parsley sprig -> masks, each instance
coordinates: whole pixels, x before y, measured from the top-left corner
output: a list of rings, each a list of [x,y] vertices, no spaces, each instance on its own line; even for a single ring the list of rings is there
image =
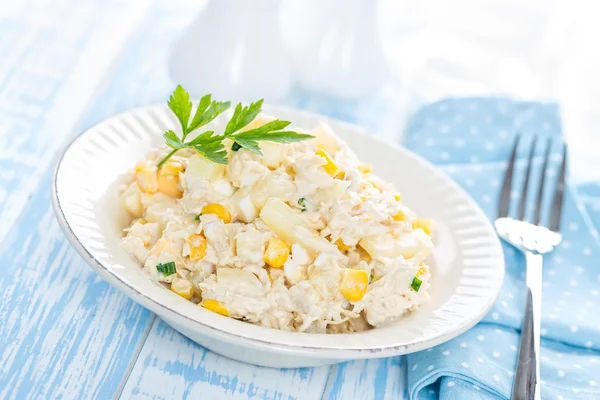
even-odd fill
[[[191,140],[186,141],[189,134],[214,120],[220,114],[225,111],[231,106],[230,102],[213,101],[210,94],[205,95],[200,101],[190,123],[193,106],[188,92],[179,84],[168,100],[168,105],[177,118],[181,126],[182,134],[180,138],[173,130],[166,131],[163,135],[166,144],[173,150],[158,163],[158,167],[162,166],[165,162],[179,150],[186,148],[192,148],[213,162],[228,165],[227,152],[223,143],[223,139],[231,139],[234,143],[232,147],[236,150],[244,148],[262,156],[259,144],[260,141],[267,141],[283,143],[295,142],[313,138],[312,135],[283,130],[290,125],[290,121],[274,120],[256,128],[239,132],[253,121],[262,110],[263,99],[245,106],[240,103],[235,108],[233,115],[227,124],[223,133],[219,135],[210,130],[201,133]]]

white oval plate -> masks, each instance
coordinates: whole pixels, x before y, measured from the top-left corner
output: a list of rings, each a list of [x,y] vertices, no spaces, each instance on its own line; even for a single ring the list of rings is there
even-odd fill
[[[137,302],[155,313],[180,332],[207,348],[231,358],[259,365],[279,367],[317,366],[353,359],[387,357],[423,350],[451,339],[471,328],[490,310],[500,291],[504,274],[504,261],[500,243],[491,225],[478,205],[455,183],[442,172],[410,151],[369,137],[358,127],[313,114],[281,108],[265,107],[265,113],[291,121],[293,126],[310,129],[325,121],[350,145],[362,160],[373,164],[376,173],[396,186],[409,206],[420,215],[435,219],[438,224],[438,242],[433,261],[429,303],[409,316],[390,326],[359,333],[330,335],[287,332],[265,328],[218,315],[181,298],[147,277],[137,263],[118,244],[128,220],[118,201],[118,188],[124,173],[129,170],[153,148],[160,144],[162,132],[178,125],[167,106],[150,106],[116,115],[85,131],[67,147],[57,166],[53,186],[53,203],[60,224],[71,244],[99,275]],[[216,129],[222,128],[223,117],[214,122]]]

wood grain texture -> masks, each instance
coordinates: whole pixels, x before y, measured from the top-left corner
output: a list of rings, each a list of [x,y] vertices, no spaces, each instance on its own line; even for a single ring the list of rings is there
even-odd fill
[[[114,59],[118,55],[123,43],[136,28],[140,19],[146,12],[146,3],[142,0],[128,2],[115,0],[102,3],[65,0],[58,2],[41,0],[20,5],[25,9],[15,12],[16,17],[26,15],[28,18],[0,19],[0,32],[26,32],[25,51],[11,51],[9,59],[13,64],[0,63],[0,78],[4,78],[0,83],[0,172],[0,237],[0,241],[9,233],[46,172],[51,166],[57,153],[71,134]],[[8,46],[0,42],[0,48]],[[121,13],[115,14],[117,8]]]
[[[0,30],[11,34],[0,36],[0,49],[9,53],[0,66],[0,287],[0,399],[83,398],[110,398],[117,389],[136,349],[140,345],[152,314],[130,301],[99,278],[72,250],[57,225],[50,204],[50,172],[56,153],[70,135],[122,45],[146,12],[144,1],[93,3],[65,0],[57,2],[45,1],[16,2],[6,18],[0,19]],[[120,14],[110,13],[119,6]]]
[[[24,213],[17,226],[5,240],[0,252],[0,291],[1,295],[0,312],[3,322],[0,327],[0,399],[78,398],[106,398],[113,395],[152,314],[117,292],[95,274],[75,252],[66,240],[56,221],[50,202],[50,174],[46,174],[43,186]]]
[[[153,399],[222,399],[226,398],[245,399],[321,399],[330,367],[291,369],[276,369],[254,366],[229,359],[218,355],[205,349],[178,333],[158,318],[152,328],[136,364],[120,398]]]
[[[401,356],[383,359],[363,360],[352,361],[332,366],[330,377],[322,399],[335,400],[352,400],[357,399],[366,400],[370,399],[379,400],[388,399],[392,400],[404,398],[406,393],[405,366],[405,356]]]

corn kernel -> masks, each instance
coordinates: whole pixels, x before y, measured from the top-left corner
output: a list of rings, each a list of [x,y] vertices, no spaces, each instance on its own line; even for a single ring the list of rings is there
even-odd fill
[[[344,252],[345,251],[349,250],[352,246],[349,246],[344,243],[341,239],[339,239],[335,241],[335,243],[340,251]]]
[[[160,176],[161,175],[168,176],[177,176],[185,169],[183,164],[179,162],[175,161],[169,161],[162,166],[159,171]]]
[[[288,259],[291,248],[289,244],[282,240],[278,238],[271,238],[268,243],[264,254],[263,259],[267,264],[274,268],[282,268],[285,263]]]
[[[186,241],[190,248],[190,259],[194,261],[200,260],[206,256],[207,244],[206,238],[200,234],[193,234],[188,237]]]
[[[147,162],[142,162],[137,165],[135,170],[136,174],[136,179],[139,186],[141,190],[147,193],[154,193],[159,189],[159,184],[157,174],[157,170],[156,166],[152,165]]]
[[[158,191],[168,196],[176,198],[181,198],[183,194],[180,185],[179,173],[184,171],[184,167],[180,162],[171,161],[162,166],[159,170],[157,175],[158,187]]]
[[[425,274],[426,273],[426,269],[424,267],[420,267],[417,272],[416,275],[418,277],[419,277]]]
[[[225,316],[229,316],[229,312],[225,306],[220,302],[216,300],[209,299],[201,302],[201,306],[202,306],[207,309],[214,312]]]
[[[396,194],[393,195],[393,198],[398,202],[400,202],[402,198],[401,195],[396,193]]]
[[[175,176],[167,175],[167,176],[158,174],[158,191],[170,197],[178,198],[182,198],[183,192],[180,186],[180,180],[179,176]]]
[[[202,214],[215,214],[226,223],[229,223],[231,220],[231,215],[229,211],[228,211],[226,207],[218,203],[212,203],[203,207]]]
[[[343,272],[342,282],[339,290],[347,300],[355,302],[361,300],[364,296],[367,290],[369,278],[367,271],[355,269],[345,269]]]
[[[404,212],[400,210],[393,216],[393,219],[396,221],[404,221],[406,218],[406,216]]]
[[[188,280],[184,279],[175,279],[171,284],[171,291],[186,299],[190,301],[193,296],[194,292],[192,284]]]
[[[315,154],[325,159],[326,163],[323,167],[327,173],[333,176],[337,175],[339,171],[339,168],[335,162],[330,155],[326,151],[322,149],[318,149]]]
[[[361,173],[365,174],[369,173],[373,171],[373,169],[372,165],[365,163],[360,163],[357,167],[357,168]]]
[[[423,230],[426,234],[430,236],[433,234],[434,230],[434,224],[432,220],[428,219],[418,219],[414,221],[413,220],[412,227],[413,229],[417,229],[419,228]]]

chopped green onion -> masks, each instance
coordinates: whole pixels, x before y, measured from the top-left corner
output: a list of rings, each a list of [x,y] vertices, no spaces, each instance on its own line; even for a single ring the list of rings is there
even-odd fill
[[[416,292],[418,292],[421,286],[422,282],[419,278],[415,277],[412,282],[411,285],[411,289],[412,289]]]
[[[374,271],[373,269],[370,273],[369,279],[369,283],[371,283],[373,281],[374,277]]]
[[[234,142],[231,148],[232,150],[232,151],[236,152],[243,147],[236,142]]]
[[[196,220],[200,220],[200,218],[202,215],[202,213],[200,213],[196,215],[194,219]]]
[[[298,203],[301,207],[302,212],[303,212],[307,211],[306,204],[306,198],[304,197],[302,197],[298,199]]]
[[[166,277],[176,273],[176,266],[175,262],[169,262],[165,263],[158,263],[156,267],[158,271]]]

